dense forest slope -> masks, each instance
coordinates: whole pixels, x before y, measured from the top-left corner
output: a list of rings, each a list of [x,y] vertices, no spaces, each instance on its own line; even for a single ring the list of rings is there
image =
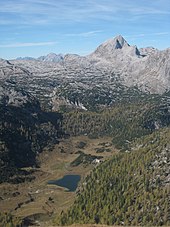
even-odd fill
[[[105,108],[105,109],[93,112],[87,111],[72,111],[67,113],[63,113],[62,129],[65,133],[73,136],[82,135],[87,135],[91,137],[98,137],[107,135],[112,136],[113,140],[112,141],[116,148],[125,150],[128,146],[131,141],[144,135],[152,133],[153,131],[166,126],[169,126],[170,122],[169,103],[169,95],[167,94],[162,96],[150,95],[145,97],[139,98],[136,101],[128,103],[123,103],[118,104],[111,108]]]
[[[156,130],[170,125],[169,102],[169,94],[167,93],[163,95],[151,95],[139,96],[133,101],[124,103],[120,103],[111,108],[105,108],[94,111],[76,110],[72,111],[61,111],[60,113],[52,112],[43,112],[37,99],[28,93],[16,87],[12,87],[8,86],[1,86],[0,119],[1,124],[0,131],[0,137],[1,141],[0,146],[1,151],[0,156],[1,181],[11,181],[11,176],[23,167],[38,166],[37,159],[37,154],[41,152],[46,147],[51,148],[49,147],[58,142],[58,138],[64,135],[71,136],[86,135],[92,138],[106,136],[112,136],[112,142],[116,148],[122,150],[126,150],[134,139],[151,133]]]
[[[66,212],[62,212],[60,216],[56,219],[56,223],[62,225],[69,225],[75,223],[97,223],[113,225],[169,225],[169,186],[170,182],[169,159],[169,150],[170,146],[169,142],[170,132],[170,128],[159,130],[148,136],[143,137],[137,140],[132,144],[129,151],[117,154],[111,159],[96,167],[80,186],[77,197],[72,207]]]
[[[35,98],[26,92],[22,90],[15,88],[2,86],[1,88],[0,105],[0,182],[7,181],[14,181],[10,178],[14,175],[17,174],[19,169],[23,167],[36,166],[38,165],[36,158],[37,154],[43,150],[43,148],[57,143],[57,139],[61,134],[59,127],[60,121],[60,114],[54,113],[46,113],[41,110],[39,103]],[[15,181],[18,182],[19,178]]]

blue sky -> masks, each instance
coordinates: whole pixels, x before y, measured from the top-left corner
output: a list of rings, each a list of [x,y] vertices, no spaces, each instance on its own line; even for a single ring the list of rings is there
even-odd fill
[[[76,53],[82,55],[86,55],[93,51],[100,44],[104,41],[120,34],[127,40],[130,45],[136,45],[139,47],[153,46],[159,49],[164,49],[170,46],[170,0],[0,0],[0,58],[10,59],[18,57],[29,56],[36,57],[47,54],[51,52],[58,53]]]

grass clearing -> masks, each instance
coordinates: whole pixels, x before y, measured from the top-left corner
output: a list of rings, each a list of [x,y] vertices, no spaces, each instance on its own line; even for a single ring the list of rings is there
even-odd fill
[[[6,183],[0,185],[0,211],[12,212],[15,216],[25,217],[38,214],[42,214],[46,215],[50,217],[54,216],[62,211],[67,209],[73,203],[76,193],[74,192],[67,192],[62,188],[58,186],[53,185],[49,185],[46,183],[50,180],[54,180],[62,177],[66,174],[76,174],[81,175],[82,180],[95,166],[91,164],[87,165],[80,165],[75,167],[71,167],[70,164],[72,162],[79,156],[78,152],[80,150],[86,154],[101,156],[105,159],[117,152],[111,144],[111,138],[106,137],[98,139],[90,139],[86,136],[79,136],[61,140],[59,144],[55,145],[54,149],[51,151],[45,150],[39,155],[38,159],[42,166],[33,173],[36,178],[31,182],[27,182],[16,185],[8,184],[4,184]],[[100,148],[105,146],[104,143],[108,145],[111,150],[111,152],[96,153],[96,148]],[[82,149],[78,146],[82,141],[86,144]],[[52,201],[48,200],[51,196]]]

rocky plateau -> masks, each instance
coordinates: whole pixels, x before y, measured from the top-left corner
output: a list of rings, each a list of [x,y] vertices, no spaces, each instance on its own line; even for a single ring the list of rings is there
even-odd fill
[[[92,98],[97,106],[106,105],[112,106],[117,101],[125,100],[121,97],[129,96],[129,89],[134,89],[136,92],[141,93],[162,94],[170,90],[170,49],[160,51],[151,47],[138,49],[136,46],[130,46],[124,38],[120,35],[103,43],[92,53],[86,56],[82,56],[71,54],[64,55],[51,53],[51,54],[36,59],[30,58],[20,58],[8,61],[3,59],[0,60],[0,79],[1,85],[5,84],[9,86],[15,87],[16,85],[38,98],[42,107],[47,110],[58,110],[60,106],[66,105],[82,109],[89,109],[93,104],[89,102]]]

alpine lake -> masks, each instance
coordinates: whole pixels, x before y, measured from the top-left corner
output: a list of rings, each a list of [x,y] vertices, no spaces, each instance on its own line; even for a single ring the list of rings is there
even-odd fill
[[[52,180],[48,181],[48,184],[52,184],[55,185],[68,189],[68,191],[72,192],[76,191],[78,184],[81,178],[81,176],[79,175],[65,175],[64,177],[57,180]]]

